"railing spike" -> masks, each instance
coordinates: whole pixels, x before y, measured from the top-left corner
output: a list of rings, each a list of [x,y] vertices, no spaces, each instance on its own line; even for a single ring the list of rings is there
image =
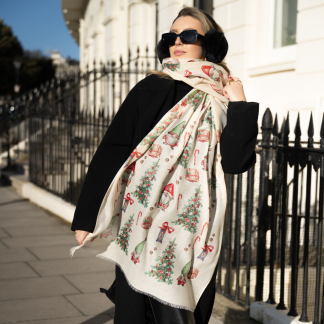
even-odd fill
[[[287,118],[285,122],[284,132],[284,136],[289,136],[290,131],[289,120],[289,111],[287,114]]]
[[[278,136],[279,132],[278,130],[278,126],[277,113],[275,115],[275,121],[273,127],[273,136]]]
[[[323,140],[324,142],[324,112],[323,114],[322,121],[320,134],[322,142]]]
[[[314,126],[313,121],[312,112],[311,112],[309,124],[308,131],[308,137],[313,137],[314,135]]]
[[[269,144],[271,134],[272,124],[272,114],[269,108],[267,108],[263,116],[262,121],[262,128],[261,126],[262,132],[262,144]]]
[[[298,115],[294,131],[295,137],[295,146],[300,146],[301,129],[300,126],[300,115],[298,111]]]

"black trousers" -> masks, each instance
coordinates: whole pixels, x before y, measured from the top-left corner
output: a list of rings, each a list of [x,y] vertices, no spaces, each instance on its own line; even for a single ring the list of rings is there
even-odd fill
[[[216,292],[215,285],[217,270],[217,265],[209,283],[203,293],[195,309],[194,313],[183,309],[174,308],[159,302],[155,299],[135,291],[129,286],[122,270],[116,265],[116,278],[115,311],[114,324],[143,324],[147,323],[154,324],[208,324],[212,311]]]

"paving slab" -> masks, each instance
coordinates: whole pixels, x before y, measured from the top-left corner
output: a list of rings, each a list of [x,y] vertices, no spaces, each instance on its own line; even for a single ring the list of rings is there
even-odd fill
[[[71,247],[75,246],[78,244],[76,240],[75,239],[75,243],[66,245],[50,246],[42,247],[44,246],[36,247],[29,247],[28,250],[32,252],[38,259],[42,260],[69,259],[71,259],[69,252]],[[90,253],[81,249],[74,254],[73,259],[80,258],[93,258],[93,256],[89,254]]]
[[[258,324],[258,322],[250,318],[249,310],[237,304],[225,297],[218,293],[216,293],[215,300],[212,313],[213,317],[222,322],[228,324],[238,324],[236,323],[245,324]]]
[[[105,271],[106,272],[87,273],[68,275],[64,275],[64,277],[82,292],[84,293],[99,292],[99,288],[101,287],[107,289],[109,288],[115,279],[115,274],[114,270],[109,272]]]
[[[34,297],[63,296],[63,295],[80,293],[80,290],[76,288],[71,284],[66,279],[61,276],[57,276],[55,277],[45,277],[20,279],[4,280],[0,280],[0,300],[7,300],[20,299]]]
[[[94,315],[99,313],[103,313],[114,314],[115,310],[115,305],[109,300],[105,294],[99,292],[97,293],[89,293],[85,294],[69,295],[65,297],[78,309],[85,315]]]
[[[73,317],[57,319],[43,320],[31,321],[27,321],[19,322],[19,324],[113,324],[114,322],[110,314],[98,314],[100,315],[91,316]]]
[[[6,233],[8,232],[6,232],[2,229],[0,227],[0,238],[9,237],[11,237]]]
[[[28,264],[38,273],[42,276],[46,276],[61,275],[69,274],[86,273],[108,271],[115,271],[115,265],[111,262],[94,257],[90,258],[84,259],[72,259],[74,258],[58,260],[38,261],[28,261]],[[69,253],[69,251],[66,252]]]
[[[9,323],[21,321],[34,321],[44,319],[49,320],[47,319],[64,318],[73,317],[82,315],[82,313],[69,302],[65,297],[61,296],[57,296],[53,297],[29,298],[19,300],[9,301],[1,301],[0,304],[0,323]]]
[[[8,227],[12,227],[19,226],[19,227],[24,226],[43,226],[45,225],[50,226],[59,224],[63,224],[62,223],[58,218],[47,218],[43,216],[36,216],[34,217],[25,218],[19,219],[10,218],[1,219],[1,227],[7,229]]]
[[[0,264],[0,280],[8,279],[21,278],[39,277],[38,273],[31,268],[28,264],[21,262],[15,262],[13,263],[8,263]]]
[[[34,227],[36,226],[26,226],[5,228],[5,231],[12,237],[38,236],[53,235],[57,235],[68,234],[66,235],[75,234],[64,224],[56,224],[58,225],[45,226],[47,225],[40,226]],[[1,236],[1,230],[0,232],[0,238]]]
[[[12,249],[7,248],[1,249],[0,247],[0,263],[20,262],[23,261],[30,261],[37,260],[37,258],[25,248],[10,248]]]
[[[49,246],[67,244],[75,245],[75,241],[77,243],[75,239],[75,235],[71,234],[57,235],[49,236],[51,235],[37,236],[30,236],[18,237],[6,238],[2,238],[2,242],[10,248],[24,247],[43,246]]]
[[[8,248],[1,240],[0,238],[0,250],[4,249],[8,249]]]

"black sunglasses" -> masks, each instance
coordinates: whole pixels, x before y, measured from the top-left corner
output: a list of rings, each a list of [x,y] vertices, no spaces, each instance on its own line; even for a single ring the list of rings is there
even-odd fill
[[[197,41],[197,39],[199,39],[203,40],[204,38],[204,36],[200,34],[198,34],[197,30],[185,30],[187,31],[183,31],[179,34],[174,33],[170,32],[171,33],[166,33],[162,34],[162,40],[165,45],[174,45],[177,38],[179,36],[182,43],[192,43]]]

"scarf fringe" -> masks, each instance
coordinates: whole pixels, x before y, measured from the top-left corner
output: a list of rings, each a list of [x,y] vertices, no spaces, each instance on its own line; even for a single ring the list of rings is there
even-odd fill
[[[156,300],[161,303],[171,307],[180,309],[184,309],[188,311],[194,312],[194,310],[188,307],[183,306],[167,302],[151,294],[138,289],[133,286],[129,281],[124,271],[119,263],[114,260],[110,259],[110,258],[99,255],[96,255],[96,257],[112,262],[120,268],[124,275],[128,284],[132,289],[138,293],[148,296],[155,299]]]

